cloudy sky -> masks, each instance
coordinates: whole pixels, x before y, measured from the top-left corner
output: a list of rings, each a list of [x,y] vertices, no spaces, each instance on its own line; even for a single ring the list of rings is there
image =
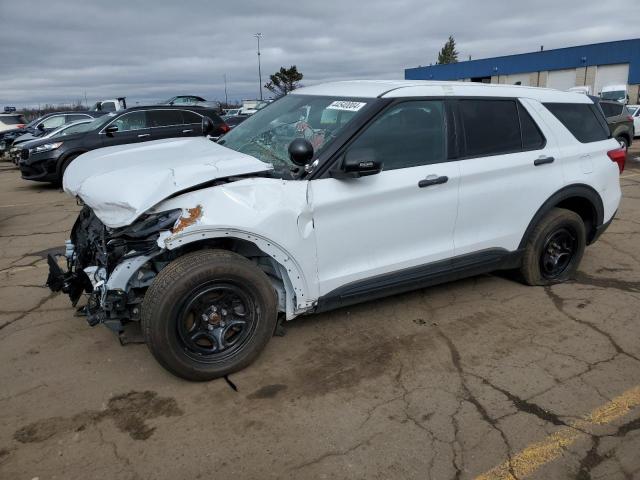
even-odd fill
[[[282,65],[297,65],[307,85],[329,80],[363,78],[401,79],[405,68],[435,62],[439,48],[450,34],[456,38],[461,60],[537,50],[541,44],[547,49],[639,36],[640,1],[626,1],[622,10],[616,11],[614,4],[600,0],[482,0],[452,0],[441,2],[418,0],[297,0],[231,0],[223,1],[171,0],[65,0],[60,2],[31,0],[0,0],[0,106],[71,102],[87,95],[88,101],[126,95],[130,104],[158,101],[176,94],[194,93],[209,99],[224,99],[223,74],[227,75],[229,100],[258,97],[256,41],[252,34],[261,32],[263,82]]]

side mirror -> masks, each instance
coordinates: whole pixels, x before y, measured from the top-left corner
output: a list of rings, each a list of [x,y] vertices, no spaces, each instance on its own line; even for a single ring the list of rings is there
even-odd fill
[[[45,129],[44,122],[43,122],[39,124],[38,124],[37,128],[39,129],[37,130],[44,131]]]
[[[289,156],[292,162],[293,163],[298,166],[303,167],[308,164],[312,160],[314,153],[314,149],[310,142],[303,138],[296,138],[289,144],[288,151]]]
[[[215,127],[212,120],[209,118],[205,116],[202,121],[202,132],[205,137],[213,132]]]
[[[107,135],[111,135],[114,133],[118,131],[118,127],[119,126],[111,124],[113,125],[109,125],[105,130],[105,133],[109,134]]]
[[[357,149],[348,150],[338,168],[330,171],[331,177],[340,179],[349,178],[357,178],[377,174],[382,171],[382,164],[375,159],[375,150],[368,148],[355,148]]]

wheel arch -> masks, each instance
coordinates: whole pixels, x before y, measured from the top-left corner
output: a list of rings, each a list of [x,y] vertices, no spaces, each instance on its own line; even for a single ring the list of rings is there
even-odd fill
[[[604,216],[604,208],[602,200],[597,191],[591,186],[584,184],[573,184],[565,187],[556,192],[547,199],[535,214],[527,227],[519,245],[519,249],[523,249],[534,228],[549,211],[554,208],[563,208],[577,213],[583,220],[587,234],[587,244],[590,244],[595,237],[598,227],[603,224]]]
[[[62,168],[65,162],[71,157],[76,157],[84,153],[87,153],[87,150],[78,149],[80,150],[74,150],[64,153],[66,154],[61,155],[57,162],[56,169],[56,173],[60,178],[62,173]],[[62,181],[62,178],[59,179]]]
[[[249,232],[224,230],[197,230],[199,231],[175,235],[164,240],[165,247],[179,256],[189,252],[205,248],[217,248],[235,252],[253,261],[275,281],[274,287],[278,293],[279,309],[286,313],[287,319],[291,319],[299,314],[309,310],[315,305],[315,300],[310,290],[309,285],[303,269],[291,254],[281,246],[267,238]]]

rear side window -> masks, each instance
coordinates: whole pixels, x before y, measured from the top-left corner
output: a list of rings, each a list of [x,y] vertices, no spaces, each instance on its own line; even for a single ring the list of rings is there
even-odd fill
[[[545,106],[572,134],[580,143],[588,143],[606,140],[609,136],[609,132],[599,120],[592,104],[585,104],[553,103],[546,103]]]
[[[181,125],[183,122],[181,112],[178,110],[153,110],[147,112],[148,120],[151,127],[163,127]]]
[[[202,121],[202,117],[199,115],[193,112],[189,111],[182,111],[183,118],[185,124],[200,124]]]
[[[518,102],[518,109],[520,121],[520,125],[522,134],[522,146],[523,150],[535,150],[543,148],[547,142],[535,122],[525,108]]]
[[[22,116],[3,116],[1,117],[0,118],[0,123],[4,123],[6,125],[13,125],[24,124],[25,122]]]
[[[74,121],[81,120],[89,119],[92,118],[88,115],[76,114],[68,114],[70,115],[66,115],[66,119],[67,123]]]
[[[465,156],[480,156],[497,155],[522,150],[522,143],[517,105],[514,100],[472,100],[459,100],[459,110],[464,132]]]

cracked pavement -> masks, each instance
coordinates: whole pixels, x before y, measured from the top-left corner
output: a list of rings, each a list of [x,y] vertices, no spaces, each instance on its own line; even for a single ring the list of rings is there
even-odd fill
[[[23,181],[9,164],[0,164],[0,433],[0,478],[129,479],[219,478],[506,479],[640,479],[640,225],[640,161],[630,160],[621,180],[624,198],[616,220],[598,243],[588,248],[575,281],[546,288],[525,287],[504,273],[485,275],[289,322],[285,337],[274,337],[256,364],[228,378],[206,383],[189,383],[171,376],[156,363],[143,344],[123,346],[105,327],[89,328],[63,295],[53,295],[45,288],[47,252],[61,250],[79,207],[56,188]]]

